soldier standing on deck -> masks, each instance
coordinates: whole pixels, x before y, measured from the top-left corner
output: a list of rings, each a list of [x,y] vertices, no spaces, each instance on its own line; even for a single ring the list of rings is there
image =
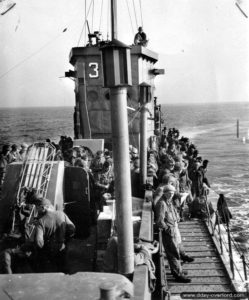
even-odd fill
[[[41,197],[36,200],[36,205],[38,212],[38,219],[37,223],[35,227],[35,245],[38,251],[38,256],[39,264],[38,269],[43,268],[45,272],[57,272],[64,271],[65,267],[66,243],[68,239],[74,235],[75,231],[75,226],[63,211],[55,211],[49,200]]]
[[[163,244],[167,257],[170,267],[172,275],[176,278],[176,281],[188,283],[192,280],[185,275],[182,269],[180,260],[181,256],[180,246],[181,240],[180,233],[178,227],[178,217],[176,209],[172,203],[172,199],[175,192],[175,188],[171,185],[167,185],[163,188],[164,193],[160,200],[156,204],[155,208],[156,224],[158,227],[162,229],[162,238]],[[192,261],[194,260],[189,257]]]

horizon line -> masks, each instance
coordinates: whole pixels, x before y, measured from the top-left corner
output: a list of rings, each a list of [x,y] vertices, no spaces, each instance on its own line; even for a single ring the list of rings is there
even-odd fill
[[[174,102],[162,103],[158,102],[158,104],[165,105],[196,105],[215,104],[223,104],[230,103],[228,104],[235,103],[249,103],[249,101],[242,100],[240,101],[222,101],[214,102],[216,101],[204,102]],[[76,105],[63,105],[51,106],[47,105],[49,106],[0,106],[0,109],[17,109],[34,108],[70,108],[68,107],[72,108]]]

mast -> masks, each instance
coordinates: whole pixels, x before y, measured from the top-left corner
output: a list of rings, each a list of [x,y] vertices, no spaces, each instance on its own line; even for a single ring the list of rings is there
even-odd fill
[[[116,39],[117,41],[118,37],[118,34],[117,29],[118,31],[117,24],[117,4],[116,0],[111,0],[111,32],[112,40]]]
[[[116,210],[116,219],[118,238],[118,270],[120,274],[128,275],[134,273],[134,255],[133,234],[132,211],[131,181],[130,176],[129,141],[127,107],[127,86],[131,84],[130,48],[117,40],[117,4],[116,0],[111,0],[112,42],[107,46],[102,48],[104,76],[105,86],[110,88],[111,116],[113,153],[114,163]]]

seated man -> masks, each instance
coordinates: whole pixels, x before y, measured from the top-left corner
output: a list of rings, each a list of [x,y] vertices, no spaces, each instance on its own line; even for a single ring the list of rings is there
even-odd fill
[[[137,45],[147,46],[148,41],[146,35],[143,31],[142,27],[139,27],[138,30],[138,34],[137,32],[134,38],[134,44]]]
[[[105,204],[106,200],[111,199],[114,192],[114,175],[112,169],[112,165],[107,161],[105,161],[102,168],[101,172],[97,173],[94,174],[95,186],[95,196],[97,209],[100,213],[101,212],[103,211],[103,207]]]
[[[143,265],[147,265],[149,273],[149,287],[151,292],[154,291],[156,278],[155,275],[155,266],[151,258],[151,255],[157,252],[159,248],[159,243],[156,241],[154,241],[153,244],[147,243],[146,244],[138,242],[139,243],[134,243],[134,266]],[[114,234],[109,240],[107,246],[106,252],[105,252],[103,264],[104,272],[118,273],[118,238],[115,231]]]
[[[32,273],[32,270],[29,258],[30,258],[31,255],[33,250],[33,245],[30,243],[25,243],[20,247],[14,248],[10,248],[6,249],[1,252],[0,253],[0,274],[4,274],[23,273]]]

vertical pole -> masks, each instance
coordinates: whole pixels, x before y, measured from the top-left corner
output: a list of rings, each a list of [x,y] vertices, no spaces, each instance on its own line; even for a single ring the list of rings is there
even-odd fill
[[[244,274],[245,280],[246,281],[248,280],[247,273],[247,268],[245,260],[245,257],[243,253],[241,256],[241,257],[243,265]],[[246,286],[247,299],[249,299],[249,292],[248,283],[246,283],[246,284],[245,288]]]
[[[237,118],[237,138],[239,138],[239,120]]]
[[[222,240],[220,226],[220,218],[218,213],[216,211],[216,216],[218,223],[218,229],[219,239],[220,243],[221,255],[223,254],[223,249]]]
[[[243,267],[245,279],[246,282],[248,278],[247,277],[247,273],[246,266],[245,257],[243,253],[241,256],[241,258],[243,263]]]
[[[115,187],[116,209],[116,215],[118,238],[118,271],[122,274],[130,274],[134,272],[134,256],[133,235],[132,212],[131,182],[130,175],[129,148],[128,121],[126,104],[127,98],[127,91],[125,87],[114,87],[110,89],[111,113],[112,133],[113,147],[114,165]]]
[[[231,243],[231,239],[230,232],[229,223],[227,223],[227,228],[228,240],[229,252],[230,262],[230,266],[233,276],[233,280],[234,278],[234,271],[233,258],[232,247]]]
[[[147,105],[148,104],[143,101],[142,102],[141,101],[142,105],[140,120],[140,179],[141,185],[142,185],[146,184],[147,174],[147,114],[148,110]]]
[[[83,138],[87,138],[91,139],[91,133],[90,122],[88,112],[87,104],[86,85],[85,67],[85,63],[78,63],[77,67],[78,85],[78,89],[79,97],[78,99],[79,103],[80,119],[81,131],[80,129]]]
[[[118,32],[117,29],[117,1],[115,0],[111,0],[111,28],[112,40],[114,39],[118,39],[117,32]]]

